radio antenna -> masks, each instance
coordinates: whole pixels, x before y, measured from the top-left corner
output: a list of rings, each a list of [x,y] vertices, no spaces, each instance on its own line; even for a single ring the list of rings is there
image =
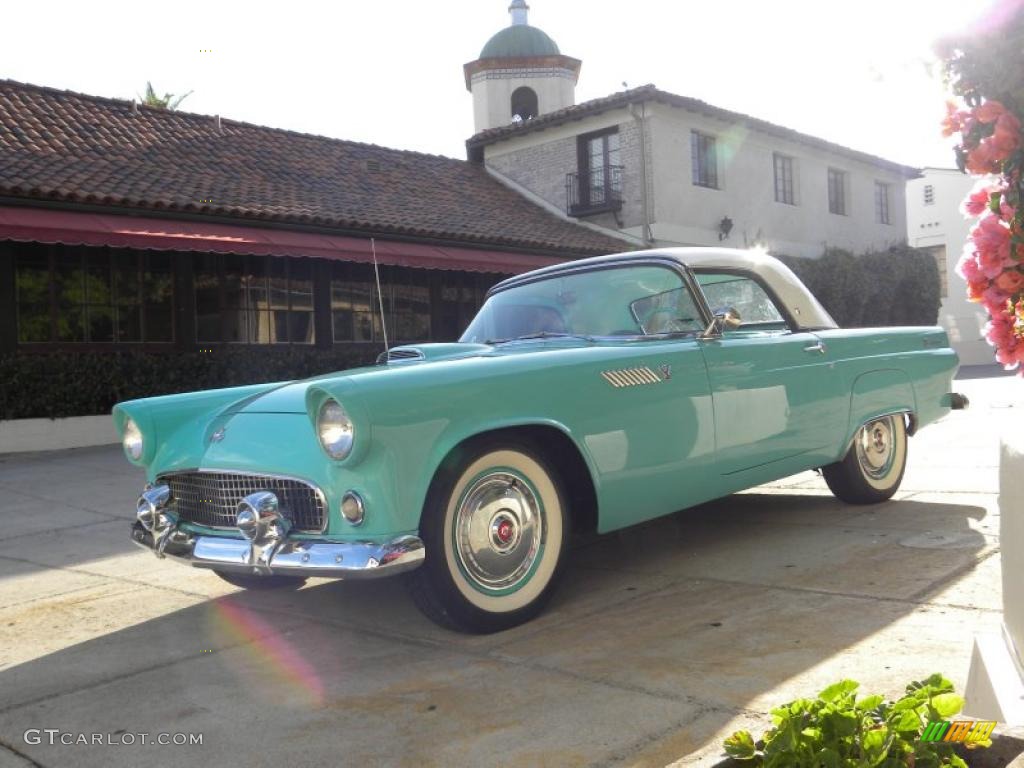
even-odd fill
[[[382,328],[384,340],[385,352],[386,357],[389,351],[389,347],[381,286],[378,263],[376,255],[374,238],[371,238],[371,247],[378,297]]]

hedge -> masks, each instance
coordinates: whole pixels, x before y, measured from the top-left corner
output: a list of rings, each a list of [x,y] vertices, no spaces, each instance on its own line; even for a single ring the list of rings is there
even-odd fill
[[[303,347],[227,347],[208,352],[109,352],[57,350],[45,353],[22,352],[0,356],[0,419],[43,417],[53,418],[106,413],[118,401],[148,396],[255,383],[289,380],[355,367],[372,362],[381,349],[376,345],[350,345],[326,349]],[[910,325],[934,325],[940,305],[939,275],[933,256],[904,246],[886,251],[857,256],[843,250],[829,250],[821,259],[781,258],[797,273],[842,327]]]
[[[211,352],[72,352],[61,350],[50,353],[24,352],[0,356],[0,419],[43,417],[53,418],[107,413],[116,402],[141,397],[247,384],[297,379],[371,363],[380,351],[377,345],[352,345],[325,350],[305,347],[238,347],[216,348]]]
[[[780,257],[801,279],[829,312],[841,327],[856,327],[934,325],[937,321],[941,300],[940,280],[937,263],[930,253],[905,246],[896,246],[885,251],[856,255],[842,249],[828,249],[820,259]]]

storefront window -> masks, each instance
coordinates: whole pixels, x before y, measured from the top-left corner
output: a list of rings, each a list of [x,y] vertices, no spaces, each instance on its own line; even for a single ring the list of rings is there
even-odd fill
[[[199,343],[223,342],[263,344],[282,343],[310,344],[314,342],[312,263],[307,259],[292,259],[279,257],[202,254],[195,256],[194,281],[196,300],[196,336]]]
[[[173,284],[170,255],[101,248],[34,248],[23,249],[16,257],[18,343],[173,343]]]
[[[335,342],[383,342],[383,333],[380,320],[380,306],[372,266],[336,262],[333,266],[331,293],[333,336]],[[431,325],[429,272],[392,267],[380,267],[380,277],[389,341],[396,342],[431,340]]]

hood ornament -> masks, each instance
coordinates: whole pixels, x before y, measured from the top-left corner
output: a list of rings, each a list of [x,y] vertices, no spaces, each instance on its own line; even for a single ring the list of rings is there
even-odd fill
[[[226,427],[221,427],[216,430],[210,437],[210,443],[217,443],[223,441],[226,431]]]

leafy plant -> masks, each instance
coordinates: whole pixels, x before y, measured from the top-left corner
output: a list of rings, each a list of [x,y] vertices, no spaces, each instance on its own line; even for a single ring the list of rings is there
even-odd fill
[[[948,719],[962,710],[963,699],[955,694],[952,683],[940,674],[934,674],[924,680],[910,683],[903,697],[893,703],[878,695],[857,697],[859,683],[846,679],[827,687],[814,699],[799,699],[772,710],[773,727],[757,743],[748,731],[737,731],[724,741],[725,752],[732,758],[766,768],[936,768],[945,766],[967,768],[967,764],[956,752],[953,744],[945,742],[921,742],[921,734],[930,722]],[[989,746],[991,741],[966,746]]]
[[[794,271],[842,327],[877,327],[907,325],[935,325],[941,303],[940,278],[935,258],[927,252],[901,245],[882,251],[856,255],[843,249],[829,249],[818,259],[782,257],[783,261]]]
[[[19,352],[0,356],[0,420],[37,417],[54,418],[108,413],[116,402],[128,399],[213,388],[298,379],[372,363],[381,349],[380,345],[352,343],[323,348],[303,345],[221,345],[210,350],[153,352],[133,351],[105,351],[56,349],[52,352]]]
[[[171,93],[165,93],[162,97],[157,95],[151,83],[147,80],[145,95],[140,98],[143,104],[149,106],[163,109],[174,110],[178,107],[183,100],[193,93],[193,91],[177,96]]]

